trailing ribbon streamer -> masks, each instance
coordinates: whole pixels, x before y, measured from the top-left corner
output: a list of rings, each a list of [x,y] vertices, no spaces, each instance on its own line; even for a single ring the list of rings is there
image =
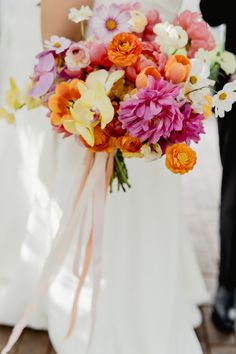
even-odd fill
[[[62,265],[71,244],[75,236],[75,231],[79,222],[83,216],[88,202],[93,195],[95,185],[97,189],[99,199],[101,195],[99,184],[103,178],[105,186],[105,174],[107,162],[107,153],[92,154],[90,152],[87,156],[84,174],[80,186],[72,189],[70,207],[63,216],[59,230],[54,242],[52,249],[45,263],[39,283],[32,300],[21,320],[16,325],[13,330],[8,342],[1,352],[1,354],[7,354],[12,348],[19,338],[22,332],[27,325],[30,317],[37,308],[42,298],[48,290],[55,279]],[[90,239],[87,249],[84,266],[85,276],[89,265],[86,260],[91,258],[92,253],[91,252],[93,240]],[[103,220],[97,220],[94,226],[98,227],[98,233],[96,230],[96,236],[102,237],[101,233]],[[104,202],[105,188],[102,186],[102,205],[97,201],[95,205],[105,207]],[[95,262],[101,261],[99,257],[98,257]],[[96,243],[99,247],[97,239]],[[77,193],[74,192],[77,188]]]
[[[88,273],[92,258],[96,257],[96,261],[94,264],[94,287],[93,291],[92,314],[92,329],[90,335],[91,339],[93,334],[93,329],[95,325],[95,318],[94,314],[96,311],[101,278],[102,254],[102,247],[103,229],[105,205],[109,185],[113,171],[113,163],[114,159],[113,154],[110,154],[108,159],[104,160],[102,165],[94,187],[93,198],[93,214],[91,230],[85,253],[84,265],[75,295],[72,308],[71,319],[67,336],[68,338],[72,333],[76,324],[79,300],[82,289]],[[80,252],[78,252],[76,256],[80,256]],[[78,238],[81,239],[82,235]],[[81,243],[79,247],[81,248]],[[77,260],[76,264],[78,264]]]

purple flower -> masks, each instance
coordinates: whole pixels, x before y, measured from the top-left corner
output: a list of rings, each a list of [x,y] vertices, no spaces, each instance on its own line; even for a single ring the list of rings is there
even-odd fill
[[[188,144],[192,141],[196,142],[197,144],[200,140],[200,135],[205,133],[204,130],[203,124],[204,116],[201,114],[193,112],[190,104],[185,104],[181,109],[184,118],[183,121],[183,126],[181,131],[176,131],[171,133],[170,140],[173,143],[179,143],[184,142]]]
[[[47,51],[48,52],[43,52],[38,55],[37,57],[39,61],[37,65],[35,65],[34,72],[34,77],[32,78],[34,83],[33,87],[30,91],[30,96],[37,99],[38,98],[46,94],[54,82],[56,75],[56,66],[54,57],[52,53]]]
[[[141,142],[148,142],[155,145],[161,138],[168,138],[173,131],[180,131],[183,126],[183,115],[179,108],[184,104],[177,102],[176,97],[179,95],[180,87],[162,79],[155,80],[151,75],[149,78],[149,86],[140,90],[135,98],[121,103],[119,115],[119,119],[122,123],[122,127],[127,130],[131,136],[140,138]]]
[[[110,42],[114,36],[120,32],[131,32],[131,28],[128,22],[131,18],[130,11],[124,11],[121,5],[116,4],[112,4],[108,7],[104,5],[101,5],[97,7],[95,12],[89,23],[89,28],[96,38],[101,40],[105,43]]]

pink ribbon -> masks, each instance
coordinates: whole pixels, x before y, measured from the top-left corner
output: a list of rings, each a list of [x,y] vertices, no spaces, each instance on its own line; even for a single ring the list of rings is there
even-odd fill
[[[114,159],[113,154],[110,154],[108,159],[104,160],[94,186],[93,201],[93,218],[90,235],[86,248],[83,268],[82,272],[75,295],[72,308],[71,319],[67,335],[67,339],[71,335],[75,327],[77,318],[79,300],[83,286],[90,268],[91,261],[93,255],[94,263],[93,299],[92,304],[92,329],[90,335],[90,340],[92,337],[95,325],[96,311],[102,271],[102,264],[103,228],[104,220],[105,202],[110,181],[113,171],[113,163]],[[82,236],[80,235],[80,240]]]
[[[100,285],[102,264],[102,243],[105,203],[109,178],[111,176],[113,155],[111,155],[107,159],[107,153],[101,153],[95,154],[88,153],[85,166],[84,172],[80,186],[77,186],[77,181],[71,192],[69,201],[67,205],[72,205],[68,208],[63,216],[58,233],[56,237],[51,251],[45,263],[39,283],[32,300],[21,319],[14,328],[7,344],[0,354],[7,354],[12,348],[19,338],[22,332],[27,325],[30,317],[37,308],[42,298],[48,290],[55,279],[63,263],[76,232],[78,224],[85,214],[89,200],[93,197],[94,204],[93,227],[86,248],[84,262],[79,284],[77,288],[73,305],[72,312],[71,323],[68,334],[72,333],[77,317],[77,309],[81,290],[87,275],[92,258],[94,256],[94,284],[93,307],[93,313],[96,313],[96,307]],[[80,257],[80,250],[77,255]]]

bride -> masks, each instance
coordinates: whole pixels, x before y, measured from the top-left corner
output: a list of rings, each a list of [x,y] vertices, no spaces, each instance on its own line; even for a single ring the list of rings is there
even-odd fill
[[[181,185],[181,177],[171,174],[164,166],[162,161],[149,163],[133,159],[127,162],[133,188],[125,194],[114,192],[109,198],[107,209],[103,250],[103,276],[94,331],[88,354],[190,354],[202,354],[201,349],[193,329],[196,320],[194,306],[206,300],[205,289],[190,245],[185,233],[185,227],[182,214]],[[46,304],[48,320],[47,327],[57,354],[87,353],[91,318],[90,312],[91,286],[89,279],[83,292],[78,317],[77,326],[70,338],[64,339],[68,326],[73,296],[77,283],[77,279],[72,272],[71,260],[73,255],[72,249],[59,275],[51,288]],[[49,170],[48,175],[55,172],[53,181],[48,188],[55,203],[64,211],[67,207],[65,196],[72,179],[80,179],[83,159],[83,152],[74,140],[57,141],[56,150],[57,166],[56,171]],[[67,20],[68,8],[84,5],[93,5],[90,1],[68,0],[41,0],[43,40],[56,33],[77,40],[78,28]],[[159,10],[163,19],[172,19],[179,10],[181,4],[179,0],[142,0],[143,9],[155,8]],[[42,159],[39,171],[42,180],[46,178],[44,168],[46,162]],[[111,0],[97,0],[96,5],[102,3],[108,5]],[[48,150],[44,157],[49,160]],[[37,327],[37,315],[34,322]],[[55,160],[55,154],[50,157]]]

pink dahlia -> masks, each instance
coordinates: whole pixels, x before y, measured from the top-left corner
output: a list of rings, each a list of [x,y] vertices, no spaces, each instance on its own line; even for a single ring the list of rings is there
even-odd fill
[[[216,45],[214,38],[208,27],[208,25],[202,18],[200,13],[196,12],[192,12],[188,10],[186,10],[176,17],[174,21],[174,25],[178,25],[182,27],[187,33],[189,37],[190,41],[190,45],[188,53],[188,57],[193,57],[196,52],[201,48],[206,49],[204,50],[210,51],[214,49]]]
[[[172,132],[170,137],[170,141],[173,143],[179,143],[184,142],[188,144],[192,141],[196,142],[197,144],[200,140],[200,135],[205,133],[204,130],[203,123],[204,117],[202,114],[196,113],[193,112],[190,104],[185,104],[181,109],[181,111],[183,115],[183,126],[181,130],[179,131]]]
[[[180,87],[169,82],[161,78],[157,80],[150,76],[149,79],[149,86],[140,90],[135,97],[120,104],[119,119],[122,123],[123,129],[126,129],[131,136],[140,138],[141,142],[157,143],[160,138],[168,138],[173,130],[178,131],[182,129],[183,123],[183,115],[180,109],[181,103],[177,102],[176,98],[180,92]]]

